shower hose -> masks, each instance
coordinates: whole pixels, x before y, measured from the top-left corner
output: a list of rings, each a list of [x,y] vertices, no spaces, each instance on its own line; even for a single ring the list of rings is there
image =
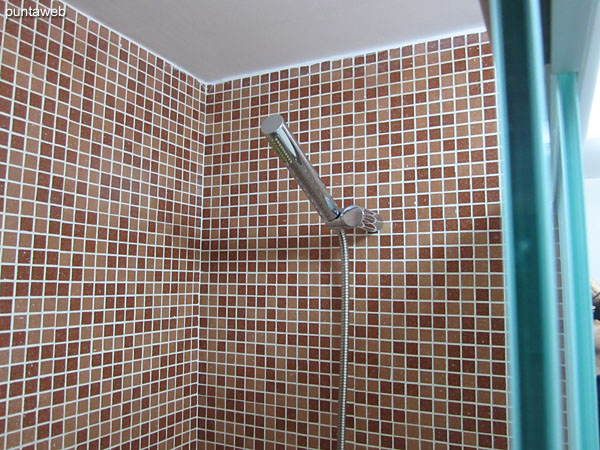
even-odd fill
[[[341,251],[341,265],[342,284],[341,301],[342,299],[341,311],[342,315],[341,320],[341,334],[339,392],[338,403],[337,450],[344,450],[345,446],[345,434],[346,404],[347,382],[348,351],[349,305],[349,269],[347,241],[345,231],[342,229],[338,231]]]

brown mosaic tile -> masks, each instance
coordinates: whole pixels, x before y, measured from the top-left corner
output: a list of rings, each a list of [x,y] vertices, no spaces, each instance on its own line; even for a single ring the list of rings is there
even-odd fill
[[[0,140],[2,200],[1,231],[2,253],[0,315],[0,442],[1,448],[195,448],[198,362],[198,301],[199,237],[196,232],[202,166],[205,86],[186,74],[67,6],[66,18],[1,18],[0,130],[7,131]],[[10,1],[3,8],[64,6],[58,3]],[[117,65],[110,55],[122,57]]]
[[[353,273],[348,420],[348,448],[507,448],[507,421],[491,426],[490,409],[502,411],[506,421],[506,343],[504,337],[498,158],[492,83],[491,50],[484,34],[473,34],[236,80],[209,87],[207,98],[207,142],[204,177],[203,238],[201,270],[200,319],[199,445],[210,448],[234,445],[240,448],[334,448],[339,348],[339,253],[337,243],[267,147],[257,128],[269,113],[281,113],[334,195],[344,207],[354,202],[381,211],[389,221],[380,236],[351,236]],[[220,388],[235,373],[240,392]],[[263,413],[264,420],[236,414],[238,408]],[[287,406],[293,417],[277,411],[278,405]]]

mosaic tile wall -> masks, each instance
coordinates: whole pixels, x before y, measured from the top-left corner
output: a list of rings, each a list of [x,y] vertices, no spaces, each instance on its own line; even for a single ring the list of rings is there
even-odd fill
[[[1,286],[0,295],[0,448],[49,449],[159,448],[164,449],[195,448],[197,422],[198,294],[200,243],[200,207],[205,89],[197,80],[67,6],[65,18],[6,17],[7,8],[65,6],[56,2],[0,2],[0,191]]]
[[[195,448],[210,449],[335,448],[339,364],[340,270],[337,238],[327,230],[259,134],[260,121],[273,112],[282,113],[341,207],[355,203],[380,211],[388,222],[380,236],[350,235],[352,270],[348,423],[348,448],[507,448],[506,357],[494,81],[491,50],[485,35],[471,34],[206,86],[151,53],[66,6],[66,18],[5,18],[6,8],[65,6],[59,3],[12,1],[0,5],[0,448]]]
[[[340,267],[337,237],[328,230],[260,135],[260,122],[271,113],[281,113],[342,208],[355,203],[381,212],[388,222],[381,235],[350,235],[352,282],[347,449],[412,448],[507,448],[507,381],[497,135],[494,74],[490,45],[485,35],[471,34],[234,80],[208,87],[203,204],[199,346],[199,390],[198,443],[202,449],[335,449],[340,322]]]

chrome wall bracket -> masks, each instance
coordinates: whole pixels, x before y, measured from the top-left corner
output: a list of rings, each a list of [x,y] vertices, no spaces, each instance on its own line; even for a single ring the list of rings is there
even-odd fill
[[[370,233],[378,233],[381,229],[383,225],[383,220],[379,214],[356,205],[352,205],[344,209],[336,219],[326,222],[326,225],[333,230],[358,228]]]

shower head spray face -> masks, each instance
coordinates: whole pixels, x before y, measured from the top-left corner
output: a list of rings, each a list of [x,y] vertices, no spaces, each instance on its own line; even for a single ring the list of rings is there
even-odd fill
[[[370,233],[376,233],[381,229],[383,222],[378,214],[358,206],[351,206],[343,210],[339,208],[320,179],[317,173],[302,151],[298,143],[286,125],[282,116],[276,114],[266,118],[261,125],[261,130],[272,148],[282,161],[288,168],[310,201],[329,227],[333,229],[360,228]]]
[[[262,121],[261,130],[265,136],[272,148],[280,158],[286,165],[292,164],[298,157],[299,146],[287,128],[282,117],[278,115],[273,115]]]

